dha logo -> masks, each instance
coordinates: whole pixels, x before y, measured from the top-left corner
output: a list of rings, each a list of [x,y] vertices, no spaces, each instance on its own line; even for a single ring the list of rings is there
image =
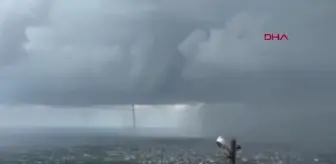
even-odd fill
[[[264,40],[289,40],[287,34],[285,33],[281,34],[275,33],[265,33],[264,36]]]

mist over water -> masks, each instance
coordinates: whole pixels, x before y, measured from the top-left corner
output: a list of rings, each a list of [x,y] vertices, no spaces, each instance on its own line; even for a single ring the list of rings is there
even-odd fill
[[[1,108],[0,113],[1,135],[15,134],[17,136],[36,135],[48,137],[55,135],[77,135],[90,136],[95,135],[120,136],[140,136],[163,137],[202,137],[215,139],[219,134],[229,138],[236,137],[245,142],[263,142],[294,143],[306,145],[314,145],[324,143],[330,143],[334,142],[335,134],[335,130],[329,126],[335,117],[335,112],[326,110],[320,111],[307,111],[303,114],[299,113],[294,110],[276,110],[272,111],[264,109],[259,109],[253,112],[250,110],[255,110],[239,104],[191,104],[187,105],[136,105],[136,118],[137,128],[133,130],[133,125],[131,106],[116,106],[85,108],[60,108],[39,107],[33,106],[24,108]]]

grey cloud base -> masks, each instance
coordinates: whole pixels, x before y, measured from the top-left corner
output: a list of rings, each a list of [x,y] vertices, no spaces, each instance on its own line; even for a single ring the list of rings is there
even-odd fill
[[[327,105],[333,105],[336,92],[334,85],[336,81],[335,73],[333,71],[329,72],[324,71],[312,73],[299,71],[281,72],[275,71],[264,73],[244,73],[232,75],[227,75],[220,78],[214,78],[200,79],[188,81],[182,81],[163,92],[157,92],[157,90],[150,92],[143,92],[135,90],[129,91],[116,91],[111,89],[107,86],[100,85],[87,87],[82,87],[67,89],[60,86],[45,85],[51,87],[47,90],[37,90],[33,89],[21,90],[18,95],[15,95],[15,99],[10,96],[12,93],[1,99],[2,103],[9,103],[13,104],[22,103],[75,106],[109,105],[114,104],[171,104],[193,102],[218,103],[240,103],[266,105],[273,105],[278,106],[310,104]]]
[[[196,0],[192,2],[188,0],[176,1],[148,1],[141,3],[129,1],[74,1],[30,1],[31,7],[18,9],[25,1],[13,3],[6,8],[7,12],[1,22],[0,59],[3,64],[0,71],[0,104],[33,104],[83,106],[138,103],[143,104],[170,104],[188,102],[220,102],[247,103],[255,105],[297,105],[309,103],[316,104],[333,104],[335,95],[335,48],[332,44],[335,34],[333,30],[336,24],[332,16],[335,5],[334,1],[271,1],[261,0],[250,2],[236,2]],[[264,32],[286,32],[290,40],[279,42],[268,42],[263,40]]]

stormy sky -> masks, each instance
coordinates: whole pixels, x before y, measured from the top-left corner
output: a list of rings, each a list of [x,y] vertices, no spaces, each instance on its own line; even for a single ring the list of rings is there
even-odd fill
[[[240,133],[256,128],[271,129],[286,122],[289,126],[300,121],[303,126],[292,129],[305,129],[312,133],[316,131],[309,129],[312,119],[323,127],[329,124],[331,119],[314,119],[335,116],[336,80],[335,31],[336,24],[335,20],[336,2],[331,0],[318,1],[308,0],[261,0],[247,1],[209,0],[37,0],[0,0],[0,102],[5,111],[0,117],[31,118],[39,117],[32,110],[46,111],[44,115],[35,111],[45,117],[56,114],[65,119],[71,116],[79,120],[87,115],[99,118],[102,112],[97,106],[121,110],[110,110],[111,120],[129,117],[116,105],[145,104],[151,109],[144,112],[149,124],[159,124],[160,120],[168,126],[177,126],[175,119],[180,119],[180,115],[193,115],[177,111],[164,121],[165,112],[155,110],[169,107],[155,106],[161,104],[169,104],[173,110],[175,104],[186,104],[186,108],[193,114],[193,103],[203,103],[202,110],[212,110],[185,120],[207,122],[202,126],[211,128],[217,131],[224,128],[220,124],[236,125]],[[285,33],[289,39],[285,41],[264,41],[264,33]],[[228,122],[216,123],[212,122],[215,116],[220,118],[230,116],[245,119],[226,119]],[[121,119],[112,124],[125,125]],[[221,111],[209,108],[223,108]],[[72,124],[82,124],[78,121]],[[327,130],[325,134],[332,133]]]

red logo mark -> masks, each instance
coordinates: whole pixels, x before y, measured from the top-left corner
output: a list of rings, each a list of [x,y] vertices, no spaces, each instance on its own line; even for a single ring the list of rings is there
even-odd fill
[[[264,40],[289,40],[287,35],[286,34],[286,33],[281,34],[275,33],[265,33],[264,36]]]

